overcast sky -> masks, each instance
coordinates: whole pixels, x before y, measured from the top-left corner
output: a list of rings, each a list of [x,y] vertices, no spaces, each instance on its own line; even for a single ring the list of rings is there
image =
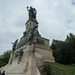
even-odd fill
[[[52,40],[52,39],[65,40],[67,33],[68,35],[71,31],[71,33],[75,34],[75,0],[0,0],[0,56],[4,52],[11,49],[12,47],[11,41],[12,42],[13,42],[17,39],[21,39],[20,38],[23,34],[23,33],[25,30],[25,24],[28,19],[28,14],[26,6],[27,8],[27,6],[31,6],[35,8],[36,8],[37,12],[37,20],[39,23],[39,31],[42,37],[44,37],[50,39],[50,44]]]

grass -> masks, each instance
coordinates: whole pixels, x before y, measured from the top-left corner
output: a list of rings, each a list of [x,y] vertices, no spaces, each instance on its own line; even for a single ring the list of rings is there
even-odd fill
[[[75,75],[75,67],[66,65],[64,65],[56,63],[50,63],[46,62],[46,65],[49,65],[51,69],[51,71],[52,71],[56,72],[54,73],[57,75],[59,74],[56,74],[57,72],[60,73],[58,72],[63,73],[65,73],[60,75]]]
[[[75,73],[75,67],[71,66],[63,65],[56,63],[49,63],[56,67],[60,69],[65,70],[72,73]]]

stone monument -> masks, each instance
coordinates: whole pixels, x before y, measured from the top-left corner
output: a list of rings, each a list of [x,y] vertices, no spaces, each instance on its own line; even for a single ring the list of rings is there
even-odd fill
[[[45,61],[46,62],[55,62],[54,59],[54,57],[52,55],[52,49],[50,49],[49,43],[49,39],[47,39],[43,37],[42,38],[38,30],[38,23],[36,19],[36,16],[37,12],[35,8],[31,7],[27,7],[28,14],[29,16],[28,21],[24,24],[26,25],[26,29],[24,30],[27,30],[23,32],[23,36],[21,37],[19,41],[18,42],[18,38],[13,44],[11,55],[9,61],[9,63],[5,66],[1,68],[1,70],[5,70],[6,74],[7,75],[42,75],[41,72],[42,74],[42,69]]]

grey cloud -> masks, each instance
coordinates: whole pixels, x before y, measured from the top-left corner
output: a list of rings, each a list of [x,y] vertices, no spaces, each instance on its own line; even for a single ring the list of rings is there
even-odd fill
[[[28,19],[28,13],[26,7],[28,6],[32,6],[36,8],[37,10],[37,20],[39,23],[39,31],[42,36],[47,38],[51,40],[52,42],[52,39],[56,39],[63,40],[67,37],[65,36],[70,33],[70,32],[75,33],[75,6],[73,6],[71,0],[51,0],[45,1],[47,0],[43,1],[45,0],[15,0],[17,1],[13,0],[0,0],[0,51],[1,49],[0,54],[1,54],[5,51],[12,48],[11,42],[14,42],[18,37],[18,39],[22,36],[24,31],[25,31],[25,23]]]

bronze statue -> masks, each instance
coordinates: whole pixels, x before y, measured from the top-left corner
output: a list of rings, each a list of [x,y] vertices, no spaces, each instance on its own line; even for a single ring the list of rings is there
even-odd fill
[[[15,53],[15,58],[18,57],[20,58],[23,54],[23,51],[21,49]]]
[[[18,38],[13,44],[12,51],[15,51],[16,50],[16,46],[18,41]]]
[[[33,36],[34,30],[39,26],[35,26],[35,27],[29,29],[28,31],[27,38],[27,42],[31,42],[33,40]]]
[[[37,13],[36,9],[30,6],[30,10],[28,6],[27,5],[27,9],[29,12],[29,19],[35,19],[36,21],[36,13]]]

